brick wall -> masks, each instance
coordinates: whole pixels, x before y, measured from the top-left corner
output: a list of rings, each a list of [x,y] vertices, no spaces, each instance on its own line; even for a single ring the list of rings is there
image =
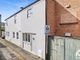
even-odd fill
[[[58,3],[53,0],[48,0],[47,9],[48,7],[47,11],[48,15],[47,19],[48,17],[48,25],[52,26],[51,27],[51,32],[49,34],[61,36],[64,36],[65,33],[71,33],[73,37],[80,37],[80,20],[78,19],[68,11],[62,6]]]
[[[47,0],[47,21],[49,26],[50,24],[50,30],[51,30],[49,34],[51,35],[55,35],[56,30],[56,26],[55,13],[55,2],[52,0]]]

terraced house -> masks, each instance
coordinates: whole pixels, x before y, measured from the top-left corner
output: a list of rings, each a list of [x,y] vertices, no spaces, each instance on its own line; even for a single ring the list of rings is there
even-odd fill
[[[7,18],[5,21],[6,21],[5,29],[6,33],[6,40],[10,41],[26,50],[34,54],[35,55],[42,57],[44,60],[46,55],[50,49],[46,49],[49,48],[48,44],[49,42],[49,38],[55,39],[55,36],[63,37],[67,36],[73,38],[79,38],[80,36],[80,12],[79,14],[80,10],[80,3],[79,5],[80,1],[78,0],[38,0],[33,3],[21,9],[21,10]],[[67,52],[66,53],[62,53],[61,56],[60,55],[56,53],[54,54],[61,57],[57,58],[52,58],[55,60],[68,60],[66,59],[70,57],[69,56],[65,57],[65,56]],[[60,51],[61,45],[58,46],[60,47],[55,47],[60,49],[56,49]],[[65,50],[63,46],[61,53],[62,52]],[[60,42],[60,40],[58,42],[61,44],[65,44],[62,42]],[[69,41],[72,41],[70,38]],[[70,51],[72,50],[68,51],[68,54]],[[69,60],[73,60],[72,58]],[[71,44],[70,42],[68,45]],[[74,57],[73,55],[70,56]],[[59,38],[62,39],[64,38]],[[55,44],[54,42],[53,44]],[[78,48],[79,50],[79,47]],[[54,48],[53,49],[54,51]],[[75,51],[76,53],[76,50]]]
[[[39,0],[41,1],[36,1],[29,5],[24,8],[23,8],[19,11],[8,18],[6,20],[5,30],[6,32],[6,40],[10,41],[26,50],[34,54],[35,55],[37,55],[43,58],[45,57],[45,33],[44,35],[45,29],[45,1],[43,0]]]

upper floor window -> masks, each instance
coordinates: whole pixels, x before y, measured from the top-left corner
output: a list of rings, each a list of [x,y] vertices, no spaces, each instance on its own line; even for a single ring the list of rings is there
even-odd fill
[[[32,13],[32,8],[31,8],[27,10],[27,18],[31,17]]]
[[[16,24],[16,14],[14,17],[14,24]]]

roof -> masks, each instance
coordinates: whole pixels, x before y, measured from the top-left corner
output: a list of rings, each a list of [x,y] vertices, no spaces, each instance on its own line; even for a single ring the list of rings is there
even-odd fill
[[[24,10],[25,9],[36,3],[37,2],[41,0],[36,0],[36,1],[30,4],[17,12],[5,19],[5,21],[17,14]]]

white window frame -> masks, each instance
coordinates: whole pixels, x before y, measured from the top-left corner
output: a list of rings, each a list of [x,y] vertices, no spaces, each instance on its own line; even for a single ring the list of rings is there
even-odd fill
[[[27,33],[23,33],[23,41],[30,42],[31,40],[31,35],[33,34]]]
[[[27,10],[27,18],[31,17],[32,15],[32,8],[31,8]]]
[[[16,24],[16,14],[14,17],[14,24]]]

